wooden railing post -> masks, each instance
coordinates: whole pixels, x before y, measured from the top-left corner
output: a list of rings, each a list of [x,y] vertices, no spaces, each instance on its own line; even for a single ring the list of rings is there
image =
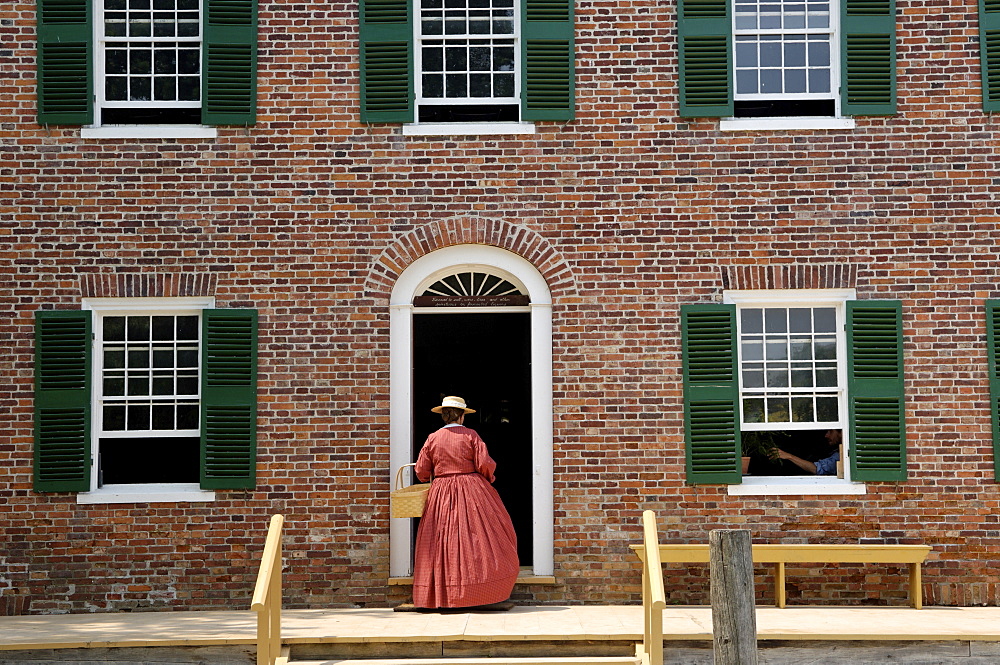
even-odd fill
[[[755,613],[751,535],[749,530],[712,530],[710,534],[710,593],[711,599],[715,665],[756,665],[758,661]]]
[[[257,613],[257,665],[273,665],[280,653],[281,639],[280,617],[282,596],[281,570],[282,564],[282,552],[281,535],[284,519],[283,515],[274,515],[271,519],[259,569],[252,602],[251,609]]]
[[[649,665],[663,665],[663,644],[662,613],[665,606],[664,586],[655,515],[651,510],[643,511],[643,612],[644,618],[643,661]]]

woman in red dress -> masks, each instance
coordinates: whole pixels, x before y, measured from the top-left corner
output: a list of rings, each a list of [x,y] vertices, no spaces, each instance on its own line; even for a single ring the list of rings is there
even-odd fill
[[[418,527],[415,549],[413,601],[416,608],[450,608],[480,606],[501,602],[509,598],[519,572],[515,533],[509,515],[493,485],[496,463],[490,458],[484,442],[475,431],[463,425],[465,415],[476,411],[466,407],[462,397],[445,397],[441,405],[431,410],[442,415],[446,425],[430,435],[421,450],[415,467],[416,477],[425,482],[433,477],[426,506]]]

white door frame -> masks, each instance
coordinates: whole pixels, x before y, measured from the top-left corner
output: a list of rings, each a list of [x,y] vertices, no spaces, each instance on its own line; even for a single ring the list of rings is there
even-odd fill
[[[412,318],[416,309],[412,304],[413,299],[424,288],[442,277],[460,270],[481,268],[491,272],[499,271],[512,282],[524,287],[530,297],[531,363],[532,481],[533,523],[533,574],[549,576],[554,574],[553,537],[553,486],[552,341],[551,296],[544,278],[532,264],[514,253],[493,246],[466,244],[439,249],[418,259],[405,269],[396,281],[390,299],[390,489],[398,467],[412,461]],[[404,577],[411,575],[411,519],[390,519],[390,577]],[[462,313],[502,311],[507,308],[461,308]]]

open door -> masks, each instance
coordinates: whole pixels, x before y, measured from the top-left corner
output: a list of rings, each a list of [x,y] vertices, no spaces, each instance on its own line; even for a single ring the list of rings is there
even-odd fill
[[[428,435],[443,425],[439,415],[429,411],[448,395],[460,395],[477,413],[466,416],[465,425],[477,431],[486,443],[489,453],[497,463],[495,486],[511,516],[518,540],[518,552],[521,566],[532,566],[533,560],[531,345],[530,313],[477,312],[473,313],[436,313],[416,314],[413,318],[413,437],[412,460],[416,457]]]

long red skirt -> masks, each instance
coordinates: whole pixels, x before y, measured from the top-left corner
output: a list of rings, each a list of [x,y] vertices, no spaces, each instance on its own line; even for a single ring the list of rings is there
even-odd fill
[[[425,510],[418,527],[415,551],[413,602],[416,607],[432,608],[445,607],[466,607],[501,602],[509,598],[519,572],[515,533],[508,513],[494,487],[479,472],[438,478],[433,480]]]

